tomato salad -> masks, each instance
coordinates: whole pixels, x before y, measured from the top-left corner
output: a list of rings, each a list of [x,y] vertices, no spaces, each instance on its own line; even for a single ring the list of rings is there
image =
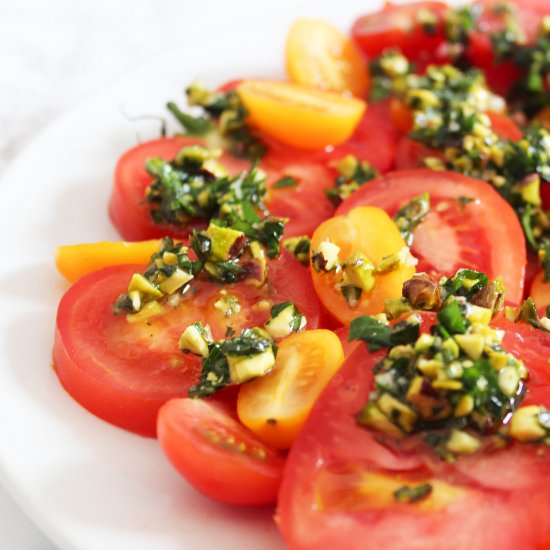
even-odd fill
[[[212,499],[237,505],[275,505],[279,530],[290,548],[486,549],[550,549],[550,490],[544,480],[550,473],[550,11],[545,0],[480,0],[458,9],[437,1],[392,5],[357,18],[348,35],[324,21],[298,19],[288,33],[286,48],[287,81],[240,78],[211,91],[194,82],[185,90],[193,115],[172,101],[166,105],[182,132],[141,143],[119,157],[108,212],[123,241],[60,246],[57,251],[56,267],[72,284],[59,303],[53,355],[55,370],[67,393],[96,416],[136,434],[158,438],[161,451],[187,482]]]

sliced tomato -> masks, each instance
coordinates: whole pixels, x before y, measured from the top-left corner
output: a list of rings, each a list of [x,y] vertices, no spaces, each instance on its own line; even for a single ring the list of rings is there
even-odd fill
[[[157,429],[159,441],[163,452],[174,467],[193,487],[205,495],[217,501],[240,505],[260,505],[275,503],[282,475],[284,458],[265,446],[249,431],[217,404],[199,399],[172,399],[159,410]]]
[[[484,272],[491,278],[501,276],[507,290],[507,300],[516,305],[522,301],[526,259],[526,247],[520,224],[512,208],[488,183],[451,172],[426,170],[406,170],[390,173],[369,182],[342,203],[336,211],[337,215],[345,214],[357,206],[370,205],[384,209],[390,216],[394,216],[400,208],[412,198],[426,192],[430,195],[430,212],[425,220],[415,230],[411,252],[420,260],[416,270],[439,275],[451,276],[460,268],[469,268]],[[460,197],[474,200],[465,204],[461,203]]]
[[[261,166],[267,176],[268,193],[266,199],[266,206],[271,214],[288,219],[284,233],[285,237],[307,235],[311,236],[319,224],[331,216],[335,210],[334,206],[327,197],[326,191],[334,187],[335,176],[332,170],[318,163],[292,160],[292,156],[285,152],[279,156],[273,153],[267,155]],[[296,185],[288,187],[277,187],[277,183],[288,176],[294,179]]]
[[[271,305],[291,300],[306,316],[309,327],[316,328],[319,321],[319,305],[307,270],[284,250],[280,259],[270,261],[268,283],[259,289],[245,281],[224,287],[205,281],[197,281],[176,307],[167,305],[163,315],[130,324],[124,315],[114,316],[111,305],[120,294],[126,292],[132,274],[143,266],[118,266],[106,268],[82,277],[65,293],[58,308],[56,334],[54,348],[54,367],[63,385],[73,398],[97,416],[120,427],[143,435],[154,436],[156,415],[161,405],[171,398],[185,396],[190,386],[198,381],[201,361],[193,356],[180,354],[176,346],[182,332],[190,323],[199,321],[210,326],[215,338],[224,338],[227,326],[232,326],[238,333],[241,328],[261,325],[269,317],[269,309],[256,307],[259,302],[267,300]],[[241,311],[228,318],[212,306],[220,297],[219,293],[222,288],[239,299]]]
[[[291,28],[287,37],[286,48],[286,59],[287,73],[292,81],[317,87],[321,89],[337,92],[350,93],[358,97],[364,97],[368,90],[370,82],[366,64],[356,45],[347,38],[339,29],[324,21],[307,19],[298,19]]]
[[[327,383],[343,362],[344,356],[341,344],[337,336],[329,330],[318,329],[307,331],[284,338],[278,346],[276,362],[272,370],[264,376],[253,380],[240,388],[237,404],[237,410],[240,421],[257,435],[260,440],[278,449],[288,449],[296,438],[317,398]]]
[[[195,228],[205,226],[205,221],[196,220],[183,227],[156,224],[151,217],[149,208],[145,198],[145,189],[153,181],[145,169],[145,163],[149,158],[158,157],[168,160],[173,160],[182,148],[193,145],[205,145],[204,141],[197,138],[173,137],[159,139],[145,142],[127,151],[119,160],[115,171],[114,182],[109,205],[109,214],[116,229],[125,240],[132,241],[160,238],[167,235],[177,237],[185,237]],[[219,160],[231,175],[250,168],[250,163],[234,157],[225,153]]]
[[[391,48],[397,48],[408,58],[424,64],[438,60],[438,48],[444,42],[443,25],[443,16],[448,8],[443,2],[420,1],[402,5],[394,4],[387,2],[381,10],[358,18],[352,26],[352,36],[364,53],[370,58],[378,57],[384,50]],[[428,11],[434,18],[433,32],[426,32],[422,23],[422,16]]]
[[[331,145],[337,145],[345,141],[350,137],[361,118],[366,106],[365,102],[359,99],[321,90],[300,84],[279,81],[257,80],[245,80],[238,85],[236,90],[247,110],[249,122],[268,135],[287,145],[305,150],[315,150]]]
[[[361,293],[354,304],[349,304],[342,290],[343,279],[341,272],[317,270],[313,263],[313,256],[327,240],[338,247],[338,261],[347,262],[353,257],[358,257],[361,265],[368,261],[374,268],[378,268],[383,259],[400,253],[406,248],[406,244],[394,223],[383,209],[366,206],[349,210],[343,215],[338,215],[324,222],[316,230],[311,240],[312,265],[311,270],[314,286],[319,298],[328,311],[343,324],[349,324],[351,320],[360,315],[371,315],[383,312],[385,300],[397,299],[401,296],[403,284],[414,275],[415,269],[411,263],[401,263],[393,269],[372,276],[375,282],[366,281],[365,292]],[[360,275],[356,278],[361,281]]]
[[[161,242],[159,239],[137,242],[110,242],[106,241],[62,246],[57,247],[55,257],[56,268],[68,280],[73,282],[84,275],[102,268],[115,265],[134,264],[142,264],[147,263],[152,255],[157,252]]]
[[[404,548],[417,550],[484,550],[488,548],[544,550],[550,547],[550,519],[547,514],[550,490],[541,480],[550,475],[550,449],[546,447],[515,443],[502,450],[479,451],[475,455],[458,458],[453,465],[438,459],[427,447],[410,436],[406,445],[397,446],[357,423],[357,414],[365,404],[373,387],[373,367],[383,354],[369,354],[363,345],[354,351],[331,381],[317,402],[288,457],[279,497],[277,522],[289,548],[312,549],[349,548],[399,550]],[[550,348],[550,335],[526,326],[509,337],[517,340],[517,348],[529,369],[536,370],[531,358],[536,358],[536,350],[528,358],[524,353],[525,347],[544,341],[544,351]],[[421,502],[404,504],[394,501],[393,492],[404,485],[428,483],[432,485],[432,494]],[[538,404],[550,405],[550,371],[546,368],[537,383],[531,381]],[[504,349],[510,349],[510,341],[505,337]],[[518,328],[508,321],[507,330]],[[538,366],[543,363],[539,353]]]

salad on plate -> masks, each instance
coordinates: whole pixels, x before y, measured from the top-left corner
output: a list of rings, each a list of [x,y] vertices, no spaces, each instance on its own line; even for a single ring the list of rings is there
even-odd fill
[[[195,81],[186,88],[187,107],[173,100],[166,105],[181,131],[142,143],[121,154],[115,170],[108,214],[122,241],[63,245],[56,252],[57,269],[71,284],[59,302],[53,351],[54,370],[67,393],[94,415],[129,432],[158,439],[161,452],[189,484],[215,501],[242,506],[271,506],[282,537],[290,548],[486,549],[550,549],[550,490],[544,480],[550,473],[550,235],[550,9],[544,0],[482,0],[458,8],[439,2],[413,2],[358,16],[348,34],[321,20],[298,19],[289,30],[285,47],[286,81],[240,75],[212,90]]]

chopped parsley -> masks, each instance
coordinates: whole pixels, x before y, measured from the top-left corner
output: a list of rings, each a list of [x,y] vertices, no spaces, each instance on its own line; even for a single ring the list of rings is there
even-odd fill
[[[337,167],[339,174],[335,181],[335,188],[326,191],[328,197],[335,206],[337,205],[366,183],[378,176],[378,172],[372,167],[368,161],[359,161],[354,155],[348,155],[338,162]]]

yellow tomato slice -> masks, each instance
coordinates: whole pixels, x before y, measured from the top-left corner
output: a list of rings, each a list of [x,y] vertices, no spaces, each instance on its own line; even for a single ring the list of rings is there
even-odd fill
[[[61,246],[57,247],[55,255],[55,261],[57,269],[61,275],[71,282],[86,274],[108,266],[130,264],[147,264],[152,254],[156,253],[160,245],[160,240],[149,240],[140,242],[111,242],[105,241],[101,242]]]
[[[268,445],[281,449],[289,448],[297,436],[317,398],[327,383],[343,362],[344,354],[339,338],[330,330],[318,329],[297,334],[284,339],[279,345],[275,365],[271,372],[240,387],[237,404],[237,410],[240,421]]]
[[[312,254],[318,250],[324,241],[329,241],[339,247],[339,259],[344,262],[356,254],[362,254],[378,269],[383,258],[398,254],[406,248],[406,244],[392,219],[381,209],[370,206],[355,208],[344,216],[337,216],[323,222],[313,234],[311,245]],[[319,271],[311,268],[314,286],[319,298],[326,308],[343,324],[349,324],[356,316],[377,314],[383,311],[385,301],[389,299],[398,299],[401,295],[403,283],[414,275],[415,267],[409,262],[403,262],[387,272],[376,274],[374,287],[369,292],[363,292],[355,307],[349,305],[341,290],[342,277],[340,273]]]
[[[293,25],[287,38],[286,49],[286,57],[287,71],[291,80],[297,83],[309,85],[325,90],[336,92],[348,92],[358,97],[364,97],[368,91],[370,83],[365,61],[356,46],[338,29],[326,22],[315,20],[299,19]]]
[[[544,282],[544,274],[541,270],[533,280],[530,291],[530,295],[535,302],[537,308],[545,308],[550,305],[550,282]]]
[[[323,91],[300,84],[275,81],[248,80],[242,82],[236,89],[249,114],[248,118],[249,122],[267,134],[285,144],[298,148],[310,150],[321,149],[330,145],[337,145],[350,138],[366,107],[365,101]]]

